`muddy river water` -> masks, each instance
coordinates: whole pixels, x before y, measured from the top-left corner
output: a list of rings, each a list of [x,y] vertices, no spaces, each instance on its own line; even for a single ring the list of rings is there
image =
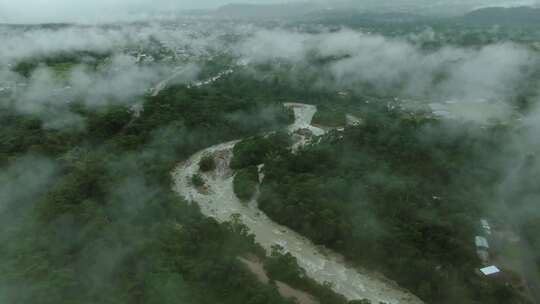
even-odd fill
[[[235,195],[233,189],[234,172],[229,168],[229,163],[232,157],[233,146],[239,141],[232,141],[210,147],[193,155],[187,160],[176,167],[172,174],[174,181],[174,190],[186,199],[199,205],[202,213],[207,216],[215,218],[219,222],[230,221],[232,214],[239,214],[241,220],[255,236],[255,241],[270,252],[273,245],[278,244],[297,258],[299,265],[304,268],[308,276],[320,283],[330,282],[334,291],[345,296],[348,300],[361,299],[369,299],[375,304],[382,302],[390,304],[411,303],[423,303],[418,298],[395,284],[387,280],[381,275],[353,267],[347,264],[341,256],[329,250],[315,245],[306,238],[291,230],[274,222],[258,209],[255,199],[248,203],[242,203]],[[285,105],[293,109],[295,113],[295,123],[288,128],[290,132],[302,129],[308,129],[315,135],[320,135],[324,133],[322,129],[312,126],[311,121],[317,110],[316,106],[290,103]],[[198,164],[202,156],[208,154],[214,155],[217,166],[216,170],[210,173],[201,174],[207,185],[207,191],[201,191],[192,186],[191,179],[193,174],[200,173]],[[305,137],[298,139],[305,142]]]

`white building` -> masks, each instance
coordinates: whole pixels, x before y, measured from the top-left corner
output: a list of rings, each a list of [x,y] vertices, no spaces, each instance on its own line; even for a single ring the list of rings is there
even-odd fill
[[[475,242],[477,249],[484,249],[488,250],[489,249],[489,245],[487,239],[484,237],[480,236],[476,236],[475,238]]]
[[[498,273],[500,273],[500,269],[498,267],[491,265],[493,266],[490,266],[483,268],[480,269],[480,272],[486,276],[490,276],[494,275]]]
[[[475,242],[477,249],[477,254],[479,258],[485,266],[489,262],[490,258],[489,253],[489,245],[487,239],[481,236],[476,236],[475,238]]]

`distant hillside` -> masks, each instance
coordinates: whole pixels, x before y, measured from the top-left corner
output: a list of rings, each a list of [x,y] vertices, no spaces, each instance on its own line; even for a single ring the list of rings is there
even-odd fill
[[[324,5],[318,2],[302,3],[268,4],[264,5],[250,4],[232,4],[223,6],[214,11],[213,15],[220,17],[226,17],[238,19],[253,19],[257,20],[280,19],[286,19],[290,21],[331,23],[348,24],[346,25],[380,22],[384,23],[389,22],[393,23],[419,21],[426,18],[416,14],[405,12],[391,12],[393,11],[381,12],[367,11],[361,8],[355,7],[346,7],[343,2],[336,2],[334,6]]]
[[[340,24],[350,26],[378,23],[402,23],[424,21],[429,18],[422,16],[410,13],[388,12],[390,13],[368,13],[353,9],[334,9],[332,10],[322,10],[313,12],[302,16],[301,21],[319,22],[329,24]]]
[[[471,4],[484,5],[482,1],[467,3],[457,0],[451,2],[439,0],[433,0],[430,4],[420,5],[424,0],[397,4],[393,2],[389,3],[371,0],[367,0],[360,3],[344,0],[331,2],[319,1],[276,4],[231,4],[220,7],[211,14],[215,17],[256,20],[275,20],[280,19],[295,22],[319,22],[325,24],[329,24],[353,26],[360,26],[376,24],[407,23],[420,22],[426,24],[440,21],[469,26],[523,26],[540,25],[540,9],[529,7],[489,7],[473,10]],[[501,4],[502,2],[494,0],[493,5]]]
[[[301,2],[296,2],[277,4],[241,4],[241,3],[225,5],[214,11],[215,15],[223,17],[257,19],[258,18],[269,19],[288,18],[309,15],[315,12],[319,14],[330,13],[330,15],[336,12],[345,16],[344,12],[353,12],[355,16],[359,13],[374,13],[383,15],[389,13],[395,13],[398,18],[388,18],[388,16],[383,16],[385,20],[400,19],[398,20],[408,19],[412,15],[418,15],[442,18],[460,17],[476,8],[495,7],[515,7],[519,6],[532,5],[534,0],[405,0],[360,0],[304,0]],[[362,19],[367,16],[356,16]]]
[[[268,19],[289,18],[303,15],[312,11],[318,7],[308,3],[286,3],[284,4],[267,4],[263,5],[253,4],[232,4],[223,6],[217,9],[213,14],[219,17],[226,17],[244,19]]]
[[[485,26],[498,25],[510,25],[514,26],[533,25],[540,25],[540,9],[529,7],[520,7],[508,8],[492,7],[490,8],[485,8],[473,11],[460,18],[460,21],[470,25],[481,25]]]

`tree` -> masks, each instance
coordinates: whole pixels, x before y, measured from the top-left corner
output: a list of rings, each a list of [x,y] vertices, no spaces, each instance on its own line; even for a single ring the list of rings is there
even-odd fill
[[[199,163],[199,167],[202,172],[207,172],[215,170],[216,166],[215,160],[213,156],[211,155],[204,155],[201,159]]]
[[[193,174],[191,180],[192,184],[196,187],[201,187],[205,185],[204,179],[198,174]]]
[[[247,201],[251,200],[256,192],[259,183],[258,180],[258,168],[255,166],[251,166],[243,169],[238,170],[234,178],[233,185],[233,189],[236,195],[239,199],[243,201]]]

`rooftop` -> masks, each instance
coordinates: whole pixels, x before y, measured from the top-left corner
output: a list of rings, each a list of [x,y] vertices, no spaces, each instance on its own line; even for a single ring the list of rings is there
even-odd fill
[[[475,243],[477,247],[480,247],[489,248],[489,246],[488,242],[486,238],[481,236],[476,236],[475,239]]]
[[[500,269],[498,267],[494,266],[490,266],[486,267],[479,270],[485,275],[488,276],[493,275],[500,272]]]

